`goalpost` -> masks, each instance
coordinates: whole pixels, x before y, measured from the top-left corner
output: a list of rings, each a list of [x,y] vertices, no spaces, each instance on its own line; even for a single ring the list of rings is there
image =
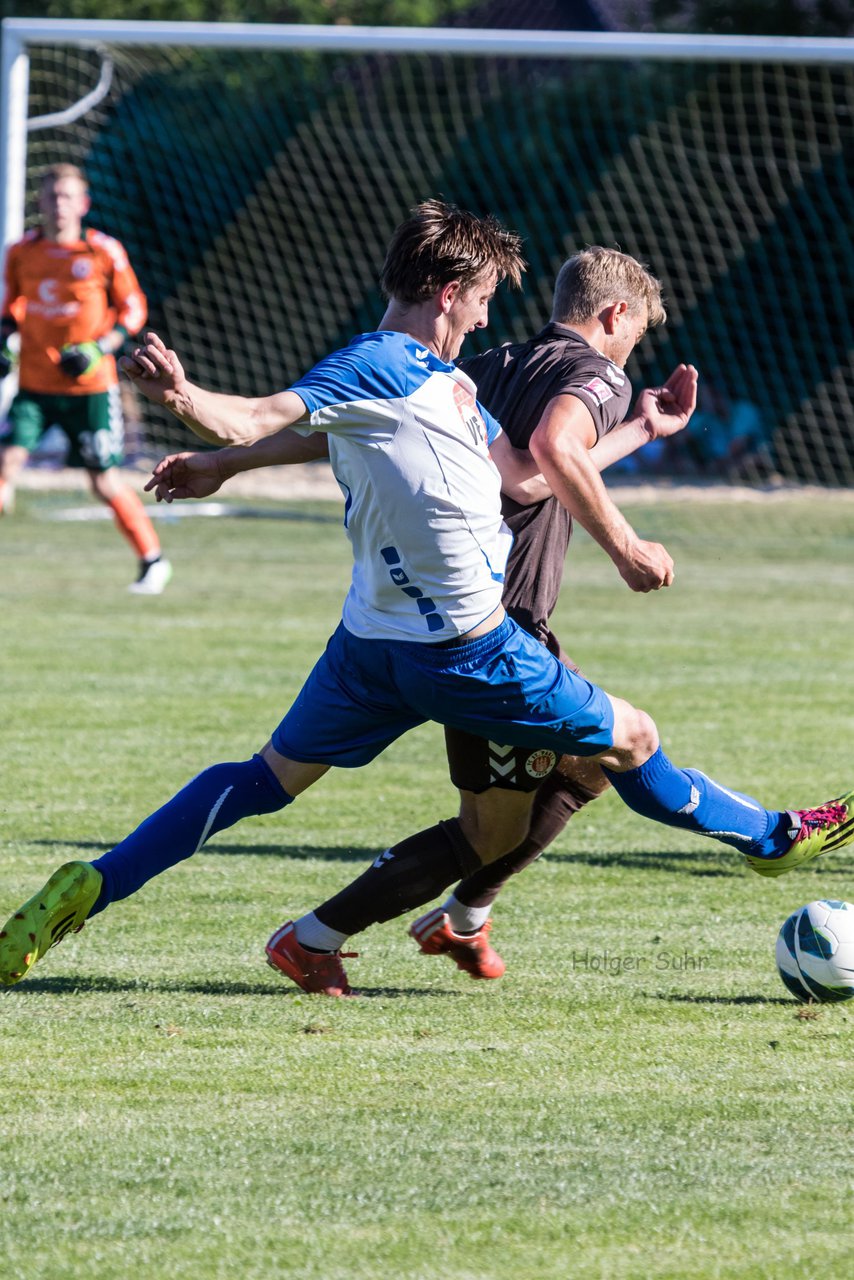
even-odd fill
[[[374,325],[382,312],[376,278],[390,232],[411,205],[433,194],[493,214],[524,235],[530,267],[522,296],[499,291],[487,335],[472,335],[471,348],[525,336],[547,320],[556,268],[584,243],[614,244],[646,261],[665,284],[669,323],[644,339],[628,369],[637,386],[661,381],[682,358],[700,367],[705,396],[691,440],[681,443],[674,465],[705,474],[854,486],[854,327],[848,302],[854,269],[850,165],[854,154],[854,40],[767,38],[7,19],[3,24],[0,141],[4,183],[3,246],[17,239],[35,214],[32,203],[38,171],[63,158],[85,167],[93,187],[93,222],[125,242],[149,298],[152,317],[201,383],[247,395],[283,387],[327,351]],[[170,417],[145,404],[140,427],[152,452],[188,444],[188,434]]]

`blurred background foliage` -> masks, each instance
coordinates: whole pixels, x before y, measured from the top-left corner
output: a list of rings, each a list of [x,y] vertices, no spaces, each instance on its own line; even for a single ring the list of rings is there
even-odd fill
[[[424,26],[468,26],[478,28],[643,30],[692,33],[845,36],[854,34],[854,8],[850,0],[485,0],[480,4],[467,0],[135,0],[131,14],[125,0],[0,0],[0,17],[117,19],[189,21]]]

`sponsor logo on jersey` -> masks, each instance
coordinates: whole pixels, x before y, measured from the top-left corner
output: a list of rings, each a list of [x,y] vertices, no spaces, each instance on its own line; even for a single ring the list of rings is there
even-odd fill
[[[74,317],[80,310],[81,303],[76,302],[69,302],[62,304],[46,304],[36,301],[30,301],[27,306],[28,314],[38,315],[48,319],[55,319],[61,317]]]
[[[424,361],[428,359],[429,351],[425,349],[416,349],[415,354],[416,359],[420,361]]]
[[[557,762],[557,755],[552,750],[540,750],[530,755],[525,762],[525,769],[528,775],[533,778],[542,778],[551,773]]]
[[[595,377],[582,386],[581,390],[589,394],[592,399],[600,406],[613,397],[613,392],[600,377]]]
[[[488,441],[486,425],[477,408],[475,397],[461,383],[454,381],[453,398],[465,426],[488,447]]]
[[[77,258],[72,262],[71,269],[72,275],[77,279],[84,279],[89,277],[92,273],[92,261],[88,258]]]
[[[76,315],[80,309],[80,303],[75,300],[60,302],[57,295],[60,288],[60,282],[51,278],[46,278],[39,282],[38,289],[39,298],[30,300],[27,305],[27,311],[47,318],[68,317]]]
[[[623,370],[613,364],[609,364],[605,370],[605,375],[614,386],[620,388],[624,385],[626,378]]]

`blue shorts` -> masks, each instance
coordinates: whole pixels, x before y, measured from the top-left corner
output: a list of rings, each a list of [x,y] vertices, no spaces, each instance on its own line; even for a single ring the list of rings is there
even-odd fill
[[[606,693],[563,665],[542,645],[509,618],[482,638],[455,646],[356,638],[340,624],[287,714],[272,735],[272,746],[288,759],[341,767],[358,767],[371,761],[402,734],[428,720],[501,743],[582,756],[595,755],[613,746],[613,710]]]

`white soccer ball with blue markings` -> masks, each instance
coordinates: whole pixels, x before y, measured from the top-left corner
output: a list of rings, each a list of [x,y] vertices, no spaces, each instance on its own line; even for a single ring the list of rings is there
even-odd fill
[[[854,905],[840,900],[820,900],[809,903],[790,915],[781,928],[776,945],[776,961],[781,978],[790,992],[800,1001],[836,1002],[854,997]]]

